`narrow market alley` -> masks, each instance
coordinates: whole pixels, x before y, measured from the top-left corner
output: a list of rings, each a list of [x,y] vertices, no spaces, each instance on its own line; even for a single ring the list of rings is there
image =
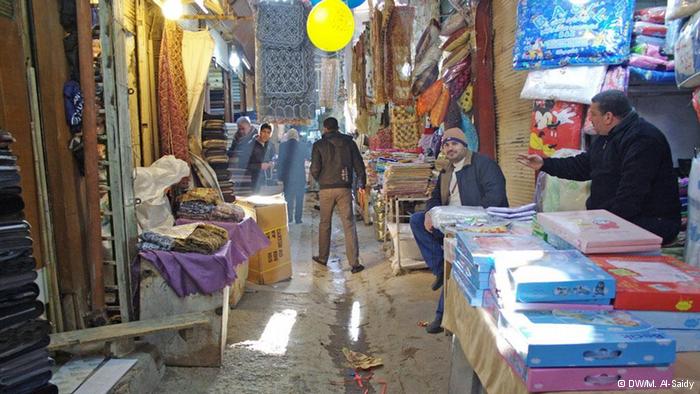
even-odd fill
[[[327,269],[314,263],[311,258],[317,247],[318,214],[308,193],[303,224],[290,224],[293,271],[292,280],[269,286],[248,285],[243,299],[229,315],[228,345],[223,368],[167,368],[158,393],[362,393],[366,389],[380,394],[386,381],[387,393],[447,393],[449,374],[450,337],[443,334],[429,335],[418,324],[419,320],[432,320],[438,295],[429,289],[434,277],[427,271],[416,271],[395,277],[382,251],[382,244],[375,239],[372,227],[357,223],[362,262],[368,269],[353,276],[344,258],[343,233],[339,218],[334,216],[331,260]],[[356,382],[342,352],[343,347],[383,359],[384,366],[373,370],[374,376],[360,388]]]

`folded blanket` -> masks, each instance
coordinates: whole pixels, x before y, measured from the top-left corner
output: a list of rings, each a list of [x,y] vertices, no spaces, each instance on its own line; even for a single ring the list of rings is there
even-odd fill
[[[33,301],[39,296],[39,286],[35,283],[31,283],[16,288],[0,291],[0,308],[8,307]]]
[[[35,269],[36,265],[34,257],[29,256],[10,260],[0,263],[0,276],[9,276],[16,275],[29,272]]]
[[[29,320],[37,318],[44,312],[44,304],[40,301],[33,301],[8,307],[0,308],[0,329],[9,327],[23,322]]]
[[[3,365],[20,356],[42,348],[46,348],[50,341],[49,335],[50,329],[50,325],[48,321],[44,320],[30,320],[30,321],[0,330],[0,365]]]

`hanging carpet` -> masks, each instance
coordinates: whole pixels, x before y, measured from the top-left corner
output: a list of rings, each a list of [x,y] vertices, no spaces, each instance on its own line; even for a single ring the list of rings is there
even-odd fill
[[[394,103],[400,105],[411,105],[413,98],[411,91],[412,81],[411,64],[412,30],[413,20],[415,13],[415,8],[407,6],[395,6],[391,12],[386,32],[385,53],[386,66],[385,67],[385,86],[387,98]]]
[[[160,145],[160,156],[172,155],[189,163],[188,137],[187,133],[188,123],[188,99],[185,74],[182,57],[183,30],[175,22],[165,20],[160,50],[158,80],[158,114]]]
[[[306,34],[306,20],[308,12],[301,2],[286,3],[274,2],[260,2],[256,16],[256,80],[258,104],[258,117],[261,121],[275,123],[308,124],[315,116],[315,110],[317,103],[313,50]]]
[[[319,103],[321,107],[332,108],[336,107],[337,92],[339,69],[338,59],[334,58],[321,58],[321,88],[319,94]]]
[[[391,110],[391,125],[392,139],[394,148],[410,150],[416,149],[422,134],[422,128],[414,107],[412,106],[394,106]]]

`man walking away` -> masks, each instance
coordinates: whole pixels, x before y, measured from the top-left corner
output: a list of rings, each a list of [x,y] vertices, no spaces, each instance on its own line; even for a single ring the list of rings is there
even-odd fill
[[[359,251],[358,240],[352,206],[352,193],[353,177],[357,176],[357,183],[359,188],[364,189],[366,181],[365,167],[359,151],[351,136],[339,133],[337,119],[330,117],[323,121],[323,137],[313,144],[312,152],[311,175],[318,181],[320,188],[320,209],[321,213],[319,228],[319,255],[312,257],[314,261],[322,265],[326,265],[330,252],[331,228],[333,211],[337,204],[344,229],[346,254],[353,273],[361,272],[365,267],[359,263]]]
[[[291,223],[293,218],[297,224],[302,223],[302,219],[304,196],[306,182],[305,169],[305,162],[306,156],[304,147],[299,140],[299,135],[296,129],[290,129],[286,134],[286,141],[280,144],[279,167],[279,178],[283,182],[285,199],[286,199],[288,208],[288,222]]]

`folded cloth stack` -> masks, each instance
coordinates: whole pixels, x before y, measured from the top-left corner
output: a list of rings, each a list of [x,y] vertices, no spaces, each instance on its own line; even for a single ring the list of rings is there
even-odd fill
[[[516,221],[525,221],[532,220],[536,214],[535,207],[535,203],[531,203],[517,207],[510,208],[496,207],[490,207],[486,209],[487,213],[492,216]]]
[[[178,218],[194,220],[235,222],[239,222],[243,220],[245,216],[243,209],[231,203],[221,201],[212,189],[198,188],[187,192],[180,197],[180,206],[177,213]]]
[[[223,195],[226,200],[231,202],[235,200],[235,196],[229,168],[229,158],[227,154],[227,150],[230,144],[227,130],[230,129],[222,120],[208,120],[203,123],[202,136],[203,156],[210,166],[214,169]]]
[[[44,313],[44,304],[38,300],[39,288],[36,282],[37,276],[29,223],[24,220],[24,203],[21,193],[19,168],[16,159],[9,147],[15,141],[10,133],[0,129],[0,393],[57,393],[57,388],[49,382],[52,375],[51,368],[55,362],[48,356],[47,348],[49,341],[50,324],[38,318]]]
[[[229,239],[227,231],[219,226],[202,223],[193,223],[189,224],[164,228],[156,228],[145,232],[140,235],[140,241],[137,245],[140,251],[151,250],[186,252],[204,254],[213,254],[222,248]]]
[[[634,16],[635,20],[633,31],[634,35],[629,62],[630,73],[634,80],[656,84],[675,83],[674,64],[673,55],[663,52],[666,46],[667,28],[664,21],[666,6],[641,9],[636,11]]]

